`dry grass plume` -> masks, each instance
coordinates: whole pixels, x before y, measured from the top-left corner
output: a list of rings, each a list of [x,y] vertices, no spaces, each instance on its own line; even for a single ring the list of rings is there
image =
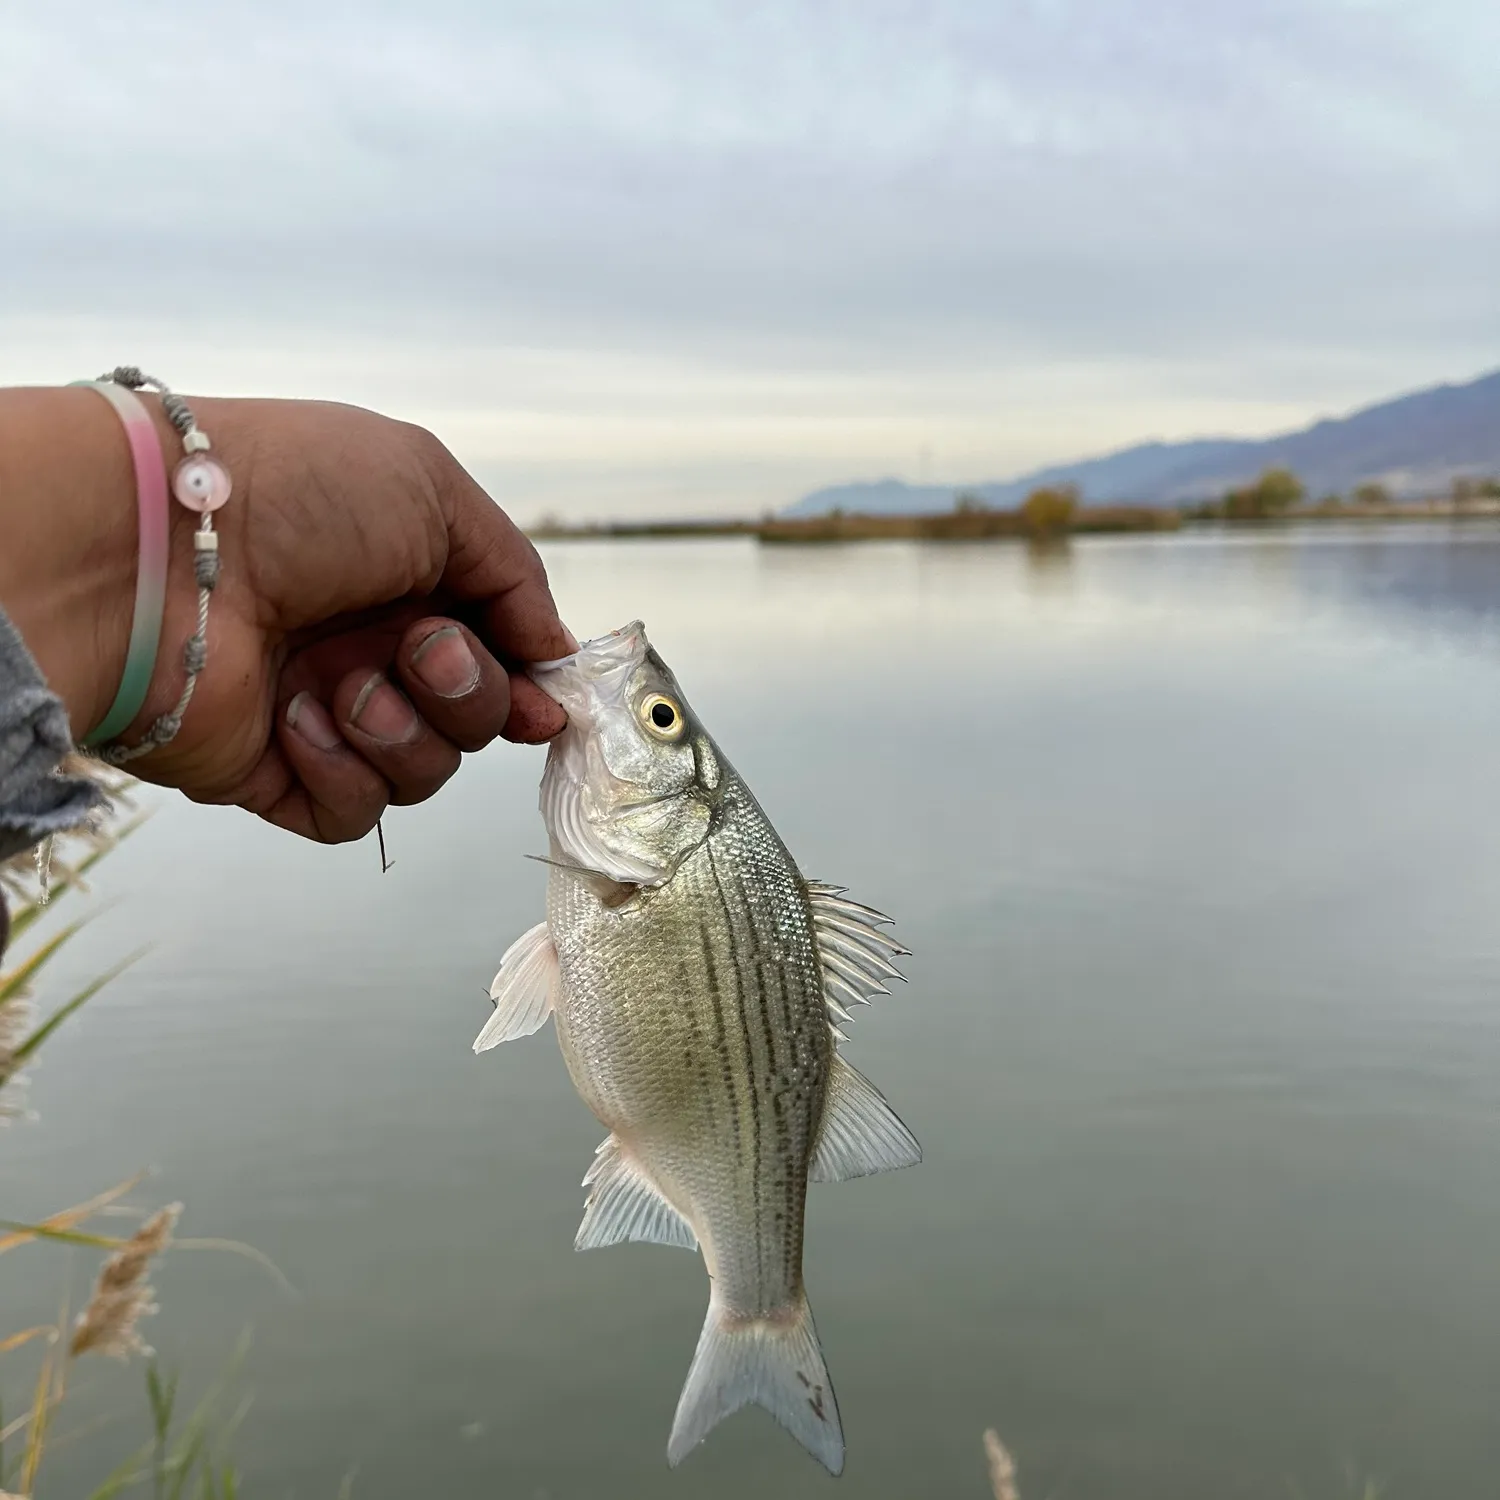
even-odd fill
[[[100,1270],[91,1299],[76,1319],[68,1351],[73,1358],[91,1352],[126,1360],[134,1353],[150,1354],[138,1330],[139,1319],[158,1311],[147,1278],[151,1259],[168,1247],[182,1204],[168,1205],[149,1217],[134,1235],[106,1259]]]
[[[983,1435],[983,1443],[987,1460],[989,1478],[995,1500],[1020,1500],[1016,1482],[1016,1466],[1012,1457],[994,1429],[987,1429]]]

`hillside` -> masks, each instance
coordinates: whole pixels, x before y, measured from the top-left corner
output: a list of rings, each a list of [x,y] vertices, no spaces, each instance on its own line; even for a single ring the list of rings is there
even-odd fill
[[[1230,486],[1252,478],[1268,465],[1285,464],[1298,471],[1313,495],[1348,491],[1364,480],[1381,480],[1400,498],[1444,490],[1455,474],[1500,475],[1500,374],[1499,370],[1464,385],[1444,384],[1362,409],[1344,417],[1322,420],[1302,430],[1261,439],[1204,439],[1175,443],[1147,443],[1104,456],[1045,468],[1013,478],[962,485],[910,485],[895,478],[838,485],[814,491],[785,510],[787,516],[819,515],[835,510],[872,514],[922,513],[950,509],[958,490],[975,493],[995,508],[1013,508],[1037,485],[1072,482],[1094,503],[1175,503],[1215,497]]]

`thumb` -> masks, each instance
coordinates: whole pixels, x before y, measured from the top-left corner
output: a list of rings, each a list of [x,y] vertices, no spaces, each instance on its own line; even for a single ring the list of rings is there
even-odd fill
[[[459,598],[480,605],[490,642],[502,653],[520,662],[550,660],[576,652],[579,643],[561,620],[547,581],[546,571],[532,542],[445,449],[446,471],[437,477],[448,528],[449,552],[441,583]]]

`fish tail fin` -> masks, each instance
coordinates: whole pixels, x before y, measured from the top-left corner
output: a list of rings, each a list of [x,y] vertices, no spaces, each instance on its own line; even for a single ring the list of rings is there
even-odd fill
[[[760,1404],[835,1476],[843,1469],[844,1443],[838,1409],[805,1294],[775,1313],[759,1317],[739,1317],[723,1306],[715,1293],[711,1298],[708,1312],[677,1409],[666,1456],[674,1467],[723,1419],[748,1403]]]

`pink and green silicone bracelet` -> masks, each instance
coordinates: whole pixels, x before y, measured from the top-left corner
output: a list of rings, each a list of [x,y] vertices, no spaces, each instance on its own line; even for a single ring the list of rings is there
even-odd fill
[[[145,406],[130,390],[108,381],[81,382],[111,402],[124,427],[131,453],[136,481],[139,516],[139,554],[134,614],[124,670],[117,694],[103,720],[83,740],[84,747],[95,747],[116,738],[135,719],[144,704],[154,672],[164,615],[169,553],[168,488],[166,470],[157,429]]]

